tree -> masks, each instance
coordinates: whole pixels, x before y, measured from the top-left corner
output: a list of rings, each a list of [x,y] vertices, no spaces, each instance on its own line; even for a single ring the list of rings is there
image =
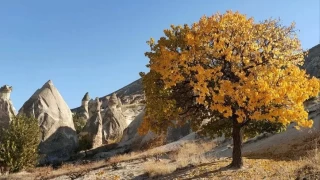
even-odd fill
[[[34,118],[30,118],[25,116],[18,116],[13,118],[8,128],[1,131],[0,138],[0,160],[4,165],[8,167],[10,172],[16,172],[26,168],[35,166],[38,162],[38,146],[40,142],[40,129],[38,125],[38,120]]]
[[[168,89],[164,89],[164,84],[160,77],[159,73],[151,70],[148,74],[140,73],[145,94],[148,101],[146,101],[146,112],[142,124],[139,128],[139,134],[145,134],[150,130],[159,134],[165,134],[168,128],[173,126],[178,127],[183,125],[189,122],[193,130],[199,134],[212,137],[219,136],[232,137],[232,127],[231,129],[232,122],[223,120],[220,115],[200,104],[195,104],[194,102],[197,96],[194,96],[191,88],[182,83],[177,84],[174,88]],[[244,136],[247,138],[251,138],[257,135],[265,132],[270,133],[276,133],[284,131],[286,127],[282,124],[277,122],[272,123],[265,120],[263,121],[250,121],[244,128]],[[213,120],[204,124],[202,123],[204,119],[209,119]]]
[[[254,22],[254,18],[249,18],[237,12],[228,11],[224,14],[215,14],[209,17],[204,16],[190,27],[188,25],[180,26],[171,25],[170,29],[164,30],[165,37],[161,37],[156,43],[152,38],[148,43],[152,51],[144,53],[150,60],[148,65],[150,72],[144,76],[144,86],[147,100],[145,122],[141,129],[170,124],[168,120],[178,117],[180,123],[188,119],[193,126],[200,127],[203,118],[210,118],[207,131],[213,130],[218,132],[224,129],[232,130],[233,146],[232,162],[229,167],[240,168],[243,164],[241,152],[242,140],[242,134],[251,124],[252,128],[258,127],[255,121],[259,124],[270,123],[286,126],[291,122],[296,123],[297,127],[312,127],[313,121],[308,119],[308,113],[304,110],[303,102],[311,97],[319,95],[319,81],[315,78],[311,78],[299,67],[304,61],[304,53],[296,34],[294,22],[289,26],[280,25],[280,20],[269,19],[259,23]],[[181,118],[191,114],[191,118]]]

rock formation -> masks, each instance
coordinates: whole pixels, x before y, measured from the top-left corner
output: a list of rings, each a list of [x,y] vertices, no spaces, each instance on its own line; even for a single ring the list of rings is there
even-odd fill
[[[95,111],[87,122],[83,130],[80,134],[81,138],[87,139],[92,145],[92,148],[100,147],[102,144],[102,138],[103,140],[102,133],[102,120],[100,108],[102,103],[101,102],[98,97],[94,102],[95,102]]]
[[[121,140],[123,133],[124,130],[127,126],[124,115],[123,114],[117,97],[115,93],[108,99],[108,107],[103,118],[103,136],[104,142],[109,144],[110,143],[117,142]]]
[[[88,103],[90,99],[88,91],[84,96],[82,100],[82,107],[84,107],[87,112],[88,110]]]
[[[312,76],[314,76],[318,78],[320,78],[320,44],[317,44],[319,45],[315,46],[309,50],[307,57],[306,56],[305,61],[303,67],[303,68],[307,70],[305,71]]]
[[[101,116],[104,117],[104,115],[108,108],[108,103],[109,99],[114,93],[117,94],[118,100],[118,105],[122,111],[122,115],[123,114],[126,121],[126,124],[129,125],[142,110],[144,106],[144,95],[142,85],[142,79],[139,79],[122,88],[108,95],[104,96],[100,98],[100,101],[102,101],[101,112]],[[90,117],[94,114],[95,110],[95,100],[91,99],[90,99],[88,103],[88,107],[89,117]],[[74,114],[78,115],[82,113],[81,107],[78,107],[71,110]]]
[[[0,129],[8,127],[9,124],[12,118],[13,117],[14,117],[16,113],[14,108],[10,99],[10,95],[12,90],[12,87],[7,85],[5,85],[0,88]]]
[[[98,147],[102,145],[102,118],[100,112],[100,108],[102,103],[101,102],[97,96],[96,101],[96,105],[97,117],[96,117],[98,125],[97,132],[93,139],[93,148],[94,148]]]
[[[89,113],[88,104],[90,99],[88,91],[84,96],[81,102],[81,106],[78,109],[76,114],[79,119],[80,117],[82,121],[83,119],[86,123],[89,118],[90,118]]]
[[[49,81],[44,84],[42,88],[37,90],[23,105],[21,109],[19,110],[19,114],[24,114],[28,116],[37,118],[41,129],[41,142],[39,146],[41,157],[40,164],[47,163],[58,163],[69,159],[72,153],[74,152],[78,145],[77,135],[75,130],[71,112],[68,106],[60,94],[58,90],[54,86],[50,79]]]

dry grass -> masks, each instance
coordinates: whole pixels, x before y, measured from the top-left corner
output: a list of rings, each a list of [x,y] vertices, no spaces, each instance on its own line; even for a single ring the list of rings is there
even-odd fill
[[[125,154],[112,157],[106,161],[111,164],[113,164],[140,159],[144,159],[152,157],[156,157],[156,162],[147,162],[143,164],[144,171],[152,177],[162,175],[168,174],[173,172],[177,169],[181,169],[187,167],[191,165],[194,166],[198,165],[202,163],[206,163],[212,160],[206,157],[205,157],[204,153],[212,149],[216,145],[212,142],[190,142],[182,145],[180,148],[173,151],[165,148],[160,148],[150,149],[146,151],[142,152],[142,151],[133,152]],[[158,158],[162,159],[161,158],[167,155],[167,162],[162,161],[158,161]]]
[[[107,160],[105,161],[112,164],[114,163],[118,163],[122,162],[129,161],[141,158],[141,153],[143,152],[133,152],[129,153],[123,154],[115,156],[114,156]]]
[[[175,171],[176,171],[177,167],[175,164],[171,164],[167,162],[156,162],[158,163],[150,162],[146,162],[148,163],[144,163],[143,166],[144,171],[150,176],[148,177],[153,177],[163,175],[169,174]]]
[[[128,153],[115,156],[114,156],[107,160],[108,163],[118,163],[126,161],[129,161],[137,159],[144,158],[161,154],[169,152],[164,149],[158,149],[155,147],[159,147],[165,144],[165,135],[161,135],[151,140],[138,150]]]
[[[211,160],[206,157],[204,153],[209,151],[210,150],[214,147],[214,143],[210,142],[205,142],[199,143],[193,142],[191,143],[187,143],[183,145],[180,149],[175,152],[170,154],[168,160],[166,161],[162,161],[158,160],[155,162],[149,163],[151,162],[144,163],[143,166],[144,171],[151,177],[162,175],[170,174],[178,169],[182,169],[191,166],[195,166],[200,164],[209,162]]]
[[[212,150],[215,145],[213,142],[204,142],[200,143],[188,143],[186,144],[176,152],[172,158],[172,159],[176,161],[177,163],[178,168],[183,168],[189,165],[198,165],[203,163],[207,163],[211,160],[207,157],[205,157],[205,153],[211,150]]]
[[[231,158],[213,159],[208,159],[204,154],[212,149],[215,144],[206,142],[202,143],[196,142],[191,142],[184,144],[173,152],[165,149],[167,148],[157,148],[141,152],[134,152],[127,154],[116,156],[112,158],[108,161],[92,162],[88,164],[80,165],[73,165],[65,164],[57,170],[54,170],[50,167],[44,167],[27,170],[33,175],[28,179],[43,178],[51,178],[58,177],[62,175],[66,175],[70,177],[79,177],[90,171],[97,178],[101,177],[112,172],[115,177],[122,177],[123,169],[118,171],[112,168],[112,163],[121,163],[119,167],[123,167],[129,164],[131,160],[138,160],[131,163],[141,167],[139,171],[145,172],[151,177],[157,177],[163,179],[253,179],[320,179],[320,153],[318,150],[320,143],[320,138],[317,137],[306,140],[295,145],[288,149],[290,153],[281,155],[261,154],[254,157],[244,158],[245,168],[238,170],[232,170],[223,168],[231,162]],[[22,177],[26,180],[28,175],[13,175],[10,179],[19,179],[17,177]],[[131,168],[126,171],[130,172]],[[149,162],[142,162],[146,160]]]
[[[310,141],[312,142],[308,144],[313,144],[314,148],[314,149],[307,151],[307,155],[303,158],[301,160],[300,167],[296,170],[297,178],[298,179],[320,179],[320,152],[318,151],[320,138],[317,137]]]
[[[261,154],[252,158],[244,158],[244,168],[239,170],[232,170],[224,168],[231,162],[231,158],[227,158],[219,160],[208,160],[203,154],[212,148],[212,145],[206,144],[205,143],[201,145],[192,143],[186,144],[174,154],[169,157],[175,161],[175,163],[163,162],[157,162],[151,167],[148,162],[144,167],[149,176],[162,176],[161,179],[199,179],[203,178],[210,179],[283,179],[320,179],[320,153],[318,150],[320,143],[320,138],[317,136],[310,138],[299,144],[293,145],[291,149],[288,149],[288,153],[284,154]],[[170,165],[170,168],[164,168]],[[161,168],[155,168],[159,166]]]

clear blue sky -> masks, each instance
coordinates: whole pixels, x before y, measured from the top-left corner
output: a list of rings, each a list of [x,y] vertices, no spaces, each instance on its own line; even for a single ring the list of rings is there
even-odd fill
[[[1,86],[5,84],[12,85],[14,89],[11,96],[14,105],[17,111],[29,97],[48,80],[51,79],[71,108],[78,107],[83,96],[87,90],[92,98],[110,93],[126,85],[139,78],[138,72],[149,70],[144,66],[149,62],[143,53],[150,49],[146,43],[150,37],[159,38],[163,33],[163,29],[168,28],[170,24],[189,24],[198,20],[203,15],[211,15],[218,11],[222,13],[229,9],[252,16],[258,21],[272,17],[276,18],[280,17],[284,25],[289,25],[292,21],[296,22],[303,48],[310,48],[319,43],[319,11],[320,7],[319,0],[198,0],[163,0],[159,1],[141,0],[98,0],[94,1],[82,0],[56,0],[52,1],[36,0],[8,0],[0,2],[0,65],[1,69],[0,82]]]

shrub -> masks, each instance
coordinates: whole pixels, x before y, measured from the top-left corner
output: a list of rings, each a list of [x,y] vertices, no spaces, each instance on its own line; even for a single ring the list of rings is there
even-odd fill
[[[40,142],[39,133],[40,135],[40,129],[38,125],[38,120],[34,118],[30,118],[25,116],[18,116],[14,117],[9,126],[8,129],[2,129],[0,136],[0,158],[1,164],[9,169],[9,172],[16,172],[29,167],[33,167],[37,164],[38,158],[38,146]]]
[[[74,124],[77,134],[79,134],[86,124],[87,121],[83,118],[76,114],[74,115],[73,116],[73,120]]]
[[[78,152],[83,150],[87,150],[92,148],[92,142],[88,139],[87,135],[86,135],[82,137],[80,134],[80,133],[86,125],[87,121],[84,117],[82,117],[78,114],[74,114],[73,116],[73,120],[76,131],[77,135],[78,133],[79,145],[77,151]]]
[[[79,146],[78,147],[77,152],[84,150],[87,150],[92,148],[92,142],[89,138],[88,135],[86,135],[82,136],[78,135],[79,142]]]

